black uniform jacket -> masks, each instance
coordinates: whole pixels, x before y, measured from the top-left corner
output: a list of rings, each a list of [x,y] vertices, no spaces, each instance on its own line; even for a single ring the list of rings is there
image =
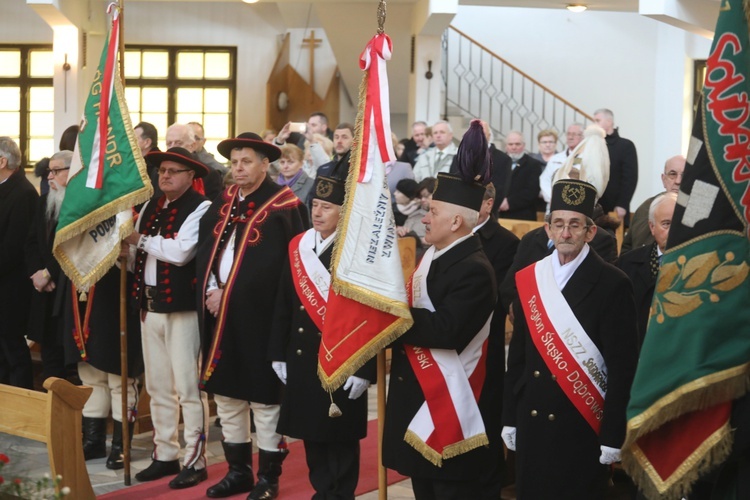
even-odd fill
[[[514,304],[514,331],[510,346],[505,384],[503,425],[516,427],[517,493],[520,499],[554,498],[575,499],[603,498],[608,468],[599,463],[600,445],[620,448],[625,437],[627,404],[638,357],[637,332],[632,287],[624,273],[601,259],[595,252],[590,251],[561,292],[575,316],[603,356],[608,371],[607,388],[600,434],[596,435],[556,382],[530,336],[524,314],[517,300]]]
[[[2,323],[0,330],[0,336],[10,335],[14,336],[25,334],[28,320],[29,300],[34,289],[24,264],[24,249],[29,229],[37,207],[38,193],[26,177],[24,169],[20,168],[0,185],[0,316]]]
[[[354,401],[348,398],[349,392],[340,388],[332,393],[333,400],[343,413],[340,417],[332,418],[328,416],[331,398],[323,388],[317,373],[320,331],[305,310],[296,292],[290,267],[288,262],[282,272],[281,285],[277,297],[274,322],[268,357],[273,361],[285,361],[287,365],[287,383],[285,387],[277,431],[281,434],[305,440],[324,443],[357,440],[365,437],[367,430],[367,391]],[[376,367],[374,359],[355,372],[356,376],[375,382]],[[318,257],[327,269],[330,265],[333,244]]]
[[[516,272],[542,259],[553,252],[554,248],[547,247],[549,239],[543,226],[528,232],[522,237],[512,264],[500,286],[500,300],[506,313],[512,302],[517,296],[515,277]],[[604,261],[613,264],[617,261],[617,249],[615,237],[610,233],[599,226],[597,232],[589,245]]]
[[[638,317],[639,341],[639,346],[642,345],[646,332],[651,304],[655,290],[656,278],[651,271],[651,254],[656,243],[654,243],[634,249],[622,255],[618,262],[618,267],[627,274],[630,279],[633,286],[636,309]]]
[[[216,240],[223,233],[222,210],[229,210],[237,186],[232,186],[215,199],[200,222],[199,243],[196,257],[198,286],[198,310],[204,359],[202,381],[206,391],[237,399],[267,404],[279,404],[281,394],[281,385],[267,357],[276,297],[283,268],[286,264],[289,241],[305,229],[299,201],[289,189],[278,185],[266,177],[258,189],[245,198],[245,208],[254,203],[255,210],[260,210],[263,204],[283,189],[288,191],[281,206],[274,207],[256,226],[257,231],[252,231],[246,241],[241,241],[249,218],[236,223],[235,259],[244,244],[246,249],[231,289],[225,288],[220,315],[225,325],[221,332],[216,332],[217,319],[205,309],[206,280],[210,270],[217,270],[222,248],[214,249]]]
[[[27,277],[42,269],[47,269],[56,287],[52,292],[33,291],[31,297],[31,309],[34,313],[29,316],[29,325],[27,337],[31,340],[43,342],[45,329],[57,329],[61,332],[62,325],[61,320],[63,307],[62,303],[65,287],[69,285],[67,278],[61,271],[59,264],[52,254],[52,246],[54,239],[56,224],[55,220],[49,224],[45,214],[48,194],[40,196],[32,225],[31,225],[26,242],[26,259]],[[58,340],[62,340],[61,335]]]
[[[536,203],[540,190],[539,177],[543,169],[542,163],[525,153],[518,161],[518,166],[510,172],[509,180],[498,191],[497,197],[502,203],[503,195],[508,199],[509,210],[499,214],[501,218],[528,220],[537,220],[536,211]]]
[[[481,329],[494,308],[497,294],[494,272],[483,251],[479,239],[475,235],[457,245],[433,261],[427,279],[428,293],[436,312],[420,308],[411,308],[414,321],[413,327],[394,343],[383,443],[383,462],[385,466],[407,476],[462,481],[477,479],[482,471],[489,449],[482,447],[443,461],[442,467],[436,467],[404,440],[408,426],[425,400],[422,390],[406,356],[404,344],[428,348],[453,349],[460,353]]]

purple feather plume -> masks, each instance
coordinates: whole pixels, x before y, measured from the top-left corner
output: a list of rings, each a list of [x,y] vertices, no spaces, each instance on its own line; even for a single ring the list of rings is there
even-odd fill
[[[457,171],[464,181],[471,182],[478,182],[484,185],[490,181],[491,167],[491,156],[488,147],[487,139],[481,121],[477,119],[472,120],[469,128],[464,135],[458,148],[457,157]]]

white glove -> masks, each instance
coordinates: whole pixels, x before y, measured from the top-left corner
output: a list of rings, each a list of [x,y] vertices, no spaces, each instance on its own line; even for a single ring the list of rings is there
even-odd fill
[[[501,432],[501,436],[508,450],[512,451],[516,451],[516,428],[514,427],[504,426]]]
[[[600,445],[601,453],[599,460],[601,464],[607,465],[622,461],[621,460],[621,450],[619,449],[609,447]]]
[[[275,372],[277,376],[283,384],[287,384],[287,366],[286,362],[280,361],[272,361],[272,367]]]
[[[360,397],[368,388],[370,384],[369,380],[364,379],[354,376],[350,376],[347,380],[343,387],[344,391],[345,390],[351,389],[349,395],[349,399],[354,400]]]

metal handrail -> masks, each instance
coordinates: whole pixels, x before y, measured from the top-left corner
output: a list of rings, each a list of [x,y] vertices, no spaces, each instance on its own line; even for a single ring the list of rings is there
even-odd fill
[[[537,132],[546,129],[553,129],[558,135],[558,146],[565,148],[565,128],[574,122],[585,124],[594,120],[591,116],[457,28],[449,26],[444,33],[442,41],[443,53],[441,70],[444,86],[444,118],[451,114],[449,108],[458,109],[463,116],[480,118],[488,122],[497,138],[503,138],[510,130],[518,130],[524,135],[528,149],[537,149]]]

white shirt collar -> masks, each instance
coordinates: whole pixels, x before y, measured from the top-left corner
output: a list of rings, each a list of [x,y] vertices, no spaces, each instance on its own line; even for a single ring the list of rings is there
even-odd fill
[[[337,232],[335,231],[327,238],[323,239],[321,234],[316,231],[315,234],[315,247],[316,255],[319,257],[322,253],[326,251],[327,249],[333,242]]]
[[[472,234],[476,234],[480,228],[481,229],[490,219],[490,217],[489,216],[486,220],[481,223],[480,222],[477,226],[476,225],[472,231]]]
[[[456,240],[452,243],[446,247],[440,250],[436,250],[433,256],[433,261],[435,260],[460,243],[469,238],[473,236],[473,232],[469,234]]]
[[[588,254],[590,250],[589,244],[585,243],[581,251],[575,259],[564,265],[560,265],[559,256],[556,248],[551,255],[554,276],[560,290],[562,290]]]

